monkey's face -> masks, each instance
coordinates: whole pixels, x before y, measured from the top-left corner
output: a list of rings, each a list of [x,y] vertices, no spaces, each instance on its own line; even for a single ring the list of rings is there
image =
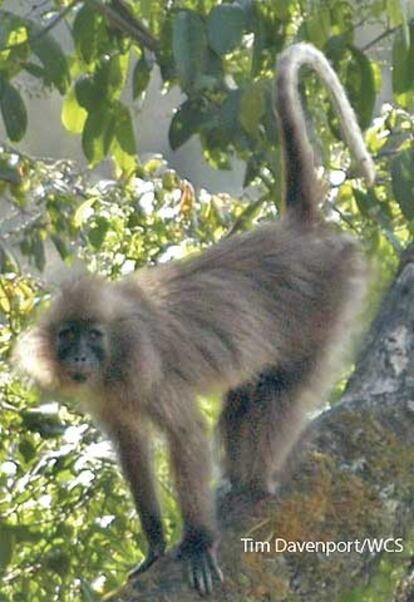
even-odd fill
[[[97,324],[89,321],[71,320],[61,324],[57,331],[56,338],[56,354],[58,363],[61,371],[66,378],[75,383],[92,385],[97,383],[102,373],[103,368],[107,355],[107,344],[105,331]]]

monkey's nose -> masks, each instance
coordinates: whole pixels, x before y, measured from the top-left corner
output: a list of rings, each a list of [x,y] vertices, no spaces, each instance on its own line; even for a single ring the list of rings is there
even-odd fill
[[[87,360],[86,356],[84,355],[80,356],[76,356],[74,359],[75,363],[80,364],[84,364]]]

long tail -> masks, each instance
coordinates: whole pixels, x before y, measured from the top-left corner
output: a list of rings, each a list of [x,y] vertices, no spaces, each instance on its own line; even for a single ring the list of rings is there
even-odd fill
[[[340,119],[341,127],[347,143],[359,164],[368,184],[372,185],[375,178],[374,163],[365,145],[356,117],[338,77],[323,54],[313,46],[305,43],[299,43],[289,47],[280,55],[277,65],[276,90],[276,110],[279,117],[279,125],[284,153],[285,167],[285,204],[288,212],[301,222],[311,222],[317,220],[317,205],[321,198],[321,188],[315,173],[313,150],[308,138],[303,110],[298,89],[298,75],[300,68],[304,65],[311,67],[319,76],[330,92],[335,109]]]

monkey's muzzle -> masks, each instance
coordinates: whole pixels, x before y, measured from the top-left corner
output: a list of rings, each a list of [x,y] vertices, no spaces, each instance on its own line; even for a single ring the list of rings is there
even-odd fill
[[[82,383],[86,383],[88,379],[88,374],[79,372],[77,372],[70,375],[71,379],[75,382],[82,384]]]

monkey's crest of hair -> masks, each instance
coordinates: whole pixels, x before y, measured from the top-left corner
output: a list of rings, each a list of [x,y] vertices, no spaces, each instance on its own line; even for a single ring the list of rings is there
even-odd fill
[[[77,388],[66,378],[56,354],[56,343],[59,329],[62,324],[79,321],[83,324],[101,326],[105,332],[107,355],[101,366],[100,381],[108,386],[119,384],[129,378],[130,374],[138,371],[141,379],[141,387],[144,392],[158,378],[159,360],[152,344],[152,338],[147,326],[147,296],[134,280],[128,278],[120,282],[113,283],[97,275],[86,274],[70,278],[62,284],[58,293],[53,299],[49,308],[41,314],[36,326],[28,330],[18,339],[14,354],[17,365],[43,388],[60,390],[77,395]],[[148,316],[150,324],[152,315]]]
[[[107,323],[114,319],[116,315],[122,316],[124,312],[130,312],[130,304],[127,308],[121,303],[115,303],[113,291],[113,285],[100,276],[83,275],[69,278],[62,284],[58,293],[53,299],[49,308],[41,314],[36,326],[30,328],[19,337],[13,354],[18,367],[31,377],[41,386],[48,389],[62,388],[64,383],[60,377],[61,373],[56,355],[56,340],[59,326],[65,322],[76,319],[82,316],[82,320],[103,323]]]

